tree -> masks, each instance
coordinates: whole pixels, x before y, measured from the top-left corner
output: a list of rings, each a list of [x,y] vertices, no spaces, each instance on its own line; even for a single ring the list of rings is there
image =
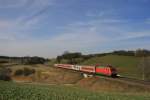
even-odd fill
[[[81,61],[79,59],[83,58],[83,55],[79,52],[69,53],[71,52],[65,51],[61,56],[57,56],[57,62],[59,63],[63,60],[67,60],[67,63],[72,64],[77,64],[79,60],[79,62]]]
[[[135,52],[133,51],[129,51],[122,50],[118,51],[115,51],[111,53],[117,55],[130,56],[134,56],[135,54]]]
[[[149,53],[150,55],[150,51],[143,49],[139,49],[135,51],[135,56],[140,57],[145,57],[150,56]]]
[[[62,59],[62,57],[61,56],[57,56],[57,58],[56,58],[58,63],[60,63]]]
[[[69,64],[77,64],[76,60],[74,59],[79,58],[83,57],[81,56],[83,55],[79,52],[74,52],[76,53],[66,53],[62,55],[62,58],[67,59]]]

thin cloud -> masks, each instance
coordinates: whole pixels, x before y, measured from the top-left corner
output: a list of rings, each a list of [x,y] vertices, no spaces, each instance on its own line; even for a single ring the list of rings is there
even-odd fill
[[[69,33],[65,33],[58,36],[52,37],[48,39],[44,40],[41,41],[32,39],[28,39],[28,41],[23,41],[17,40],[8,42],[6,47],[4,45],[0,43],[0,45],[3,45],[5,49],[8,49],[5,52],[5,54],[14,55],[19,55],[23,56],[30,55],[34,56],[35,55],[47,57],[55,57],[63,52],[67,50],[72,51],[83,51],[89,50],[97,45],[97,43],[103,43],[104,40],[105,42],[104,38],[98,36],[100,35],[96,34],[86,33],[83,34],[79,33],[75,33],[71,34]],[[1,51],[4,51],[3,48],[0,48]],[[12,49],[11,50],[11,51],[8,50]],[[47,49],[44,49],[45,48]]]
[[[16,5],[25,5],[26,3],[26,7],[25,8],[21,8],[24,13],[22,14],[18,14],[20,15],[13,19],[6,18],[4,19],[0,19],[0,36],[3,37],[10,37],[8,38],[12,37],[17,39],[17,37],[23,36],[25,34],[31,36],[29,35],[33,33],[28,31],[35,29],[35,28],[39,28],[37,26],[44,20],[45,16],[44,14],[49,8],[52,4],[53,0],[45,0],[43,3],[43,0],[31,0],[33,1],[27,0],[22,0],[18,2],[19,1],[15,0],[13,1],[17,3]],[[10,4],[12,3],[10,2],[9,2]],[[6,4],[8,5],[7,2]]]
[[[150,18],[147,18],[145,22],[146,24],[150,24]]]
[[[24,20],[24,21],[28,21],[34,19],[36,17],[40,16],[48,10],[50,6],[46,6],[48,7],[45,7],[42,9],[38,11],[32,15],[28,17],[25,19]]]
[[[9,20],[0,20],[0,29],[2,30],[3,29],[7,29],[11,27],[13,22]]]
[[[87,12],[86,16],[91,17],[101,17],[105,15],[106,13],[102,11],[96,14],[92,12]]]
[[[130,20],[123,17],[128,11],[125,9],[120,8],[117,12],[113,7],[122,7],[121,4],[117,5],[119,3],[111,3],[115,6],[112,7],[108,6],[105,2],[107,10],[96,4],[98,3],[96,2],[88,0],[85,7],[81,7],[81,11],[79,6],[81,6],[78,1],[74,0],[70,1],[71,0],[64,1],[58,6],[54,7],[60,0],[55,4],[56,0],[26,0],[22,0],[15,4],[7,4],[8,9],[7,7],[6,11],[2,9],[1,15],[5,17],[5,19],[0,19],[0,43],[1,49],[0,47],[1,54],[13,56],[21,56],[34,55],[48,57],[54,57],[58,55],[67,50],[72,51],[80,51],[84,53],[89,53],[98,52],[101,50],[105,51],[111,50],[115,48],[124,48],[131,47],[135,48],[139,46],[134,44],[139,43],[144,44],[149,42],[147,41],[143,42],[140,38],[145,37],[149,37],[150,29],[147,28],[148,25],[144,23],[146,27],[142,26],[142,25],[138,19],[133,19],[131,18],[132,22]],[[18,12],[11,15],[10,11]],[[147,18],[146,23],[150,22]],[[15,3],[18,0],[14,0]],[[16,7],[19,7],[16,11]],[[125,10],[126,13],[122,12]],[[135,21],[138,23],[133,23]],[[90,6],[94,4],[94,6]],[[10,17],[6,16],[10,15]],[[92,2],[93,4],[89,3]]]
[[[43,0],[45,1],[41,0],[31,0],[33,1],[28,1],[27,5],[26,3],[26,8],[25,9],[29,12],[31,13],[26,14],[29,16],[24,16],[21,18],[19,19],[21,19],[21,23],[24,23],[25,24],[29,22],[29,23],[33,20],[38,18],[36,17],[44,16],[44,12],[45,14],[49,9],[51,6],[55,5],[54,2],[54,0]]]
[[[26,3],[28,0],[10,0],[12,1],[8,0],[0,0],[0,8],[16,8],[23,7]]]

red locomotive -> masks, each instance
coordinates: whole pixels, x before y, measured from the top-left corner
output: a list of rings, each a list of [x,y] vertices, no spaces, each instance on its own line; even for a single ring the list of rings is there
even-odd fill
[[[79,65],[65,64],[56,64],[53,66],[58,67],[68,69],[79,71],[86,73],[98,75],[102,75],[106,76],[117,77],[117,70],[113,67],[111,65],[103,66],[99,65],[93,66]]]

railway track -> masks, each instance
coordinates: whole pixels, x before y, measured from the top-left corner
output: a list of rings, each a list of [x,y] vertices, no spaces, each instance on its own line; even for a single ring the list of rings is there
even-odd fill
[[[149,81],[140,80],[132,78],[130,78],[123,76],[119,76],[115,78],[104,76],[96,76],[94,77],[102,78],[108,80],[115,81],[123,83],[125,83],[138,86],[143,86],[147,88],[150,88],[150,81],[148,82]]]
[[[146,85],[150,86],[150,81],[146,81],[133,78],[123,77],[125,76],[121,76],[117,78],[120,80],[122,80],[134,83],[139,84]]]
[[[70,70],[72,69],[69,70],[72,71],[82,74],[84,77],[84,74],[91,75],[92,78],[93,76],[96,77],[105,79],[109,80],[116,81],[129,84],[140,86],[143,86],[147,88],[150,88],[150,80],[149,82],[147,81],[137,79],[133,78],[130,78],[125,76],[121,76],[119,75],[115,78],[114,78],[107,76],[98,76],[94,74],[83,72],[78,71],[74,70]],[[64,69],[64,70],[68,70],[69,69]]]

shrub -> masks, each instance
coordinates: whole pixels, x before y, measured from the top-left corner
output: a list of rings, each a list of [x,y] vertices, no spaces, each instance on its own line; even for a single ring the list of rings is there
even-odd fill
[[[10,75],[12,71],[10,70],[12,69],[6,68],[1,68],[0,71],[0,80],[9,81],[11,80],[11,75]]]
[[[8,63],[8,61],[0,61],[0,63]]]
[[[28,76],[35,73],[35,69],[30,69],[25,67],[24,70],[24,76]]]
[[[23,76],[28,76],[35,73],[35,69],[26,68],[26,66],[24,69],[20,69],[16,70],[15,74],[14,75],[18,76],[25,75]]]
[[[0,76],[0,80],[9,81],[11,80],[11,77],[9,75],[1,74]]]
[[[17,69],[19,70],[16,70],[15,75],[18,76],[25,74],[23,73],[25,72],[21,69]]]

